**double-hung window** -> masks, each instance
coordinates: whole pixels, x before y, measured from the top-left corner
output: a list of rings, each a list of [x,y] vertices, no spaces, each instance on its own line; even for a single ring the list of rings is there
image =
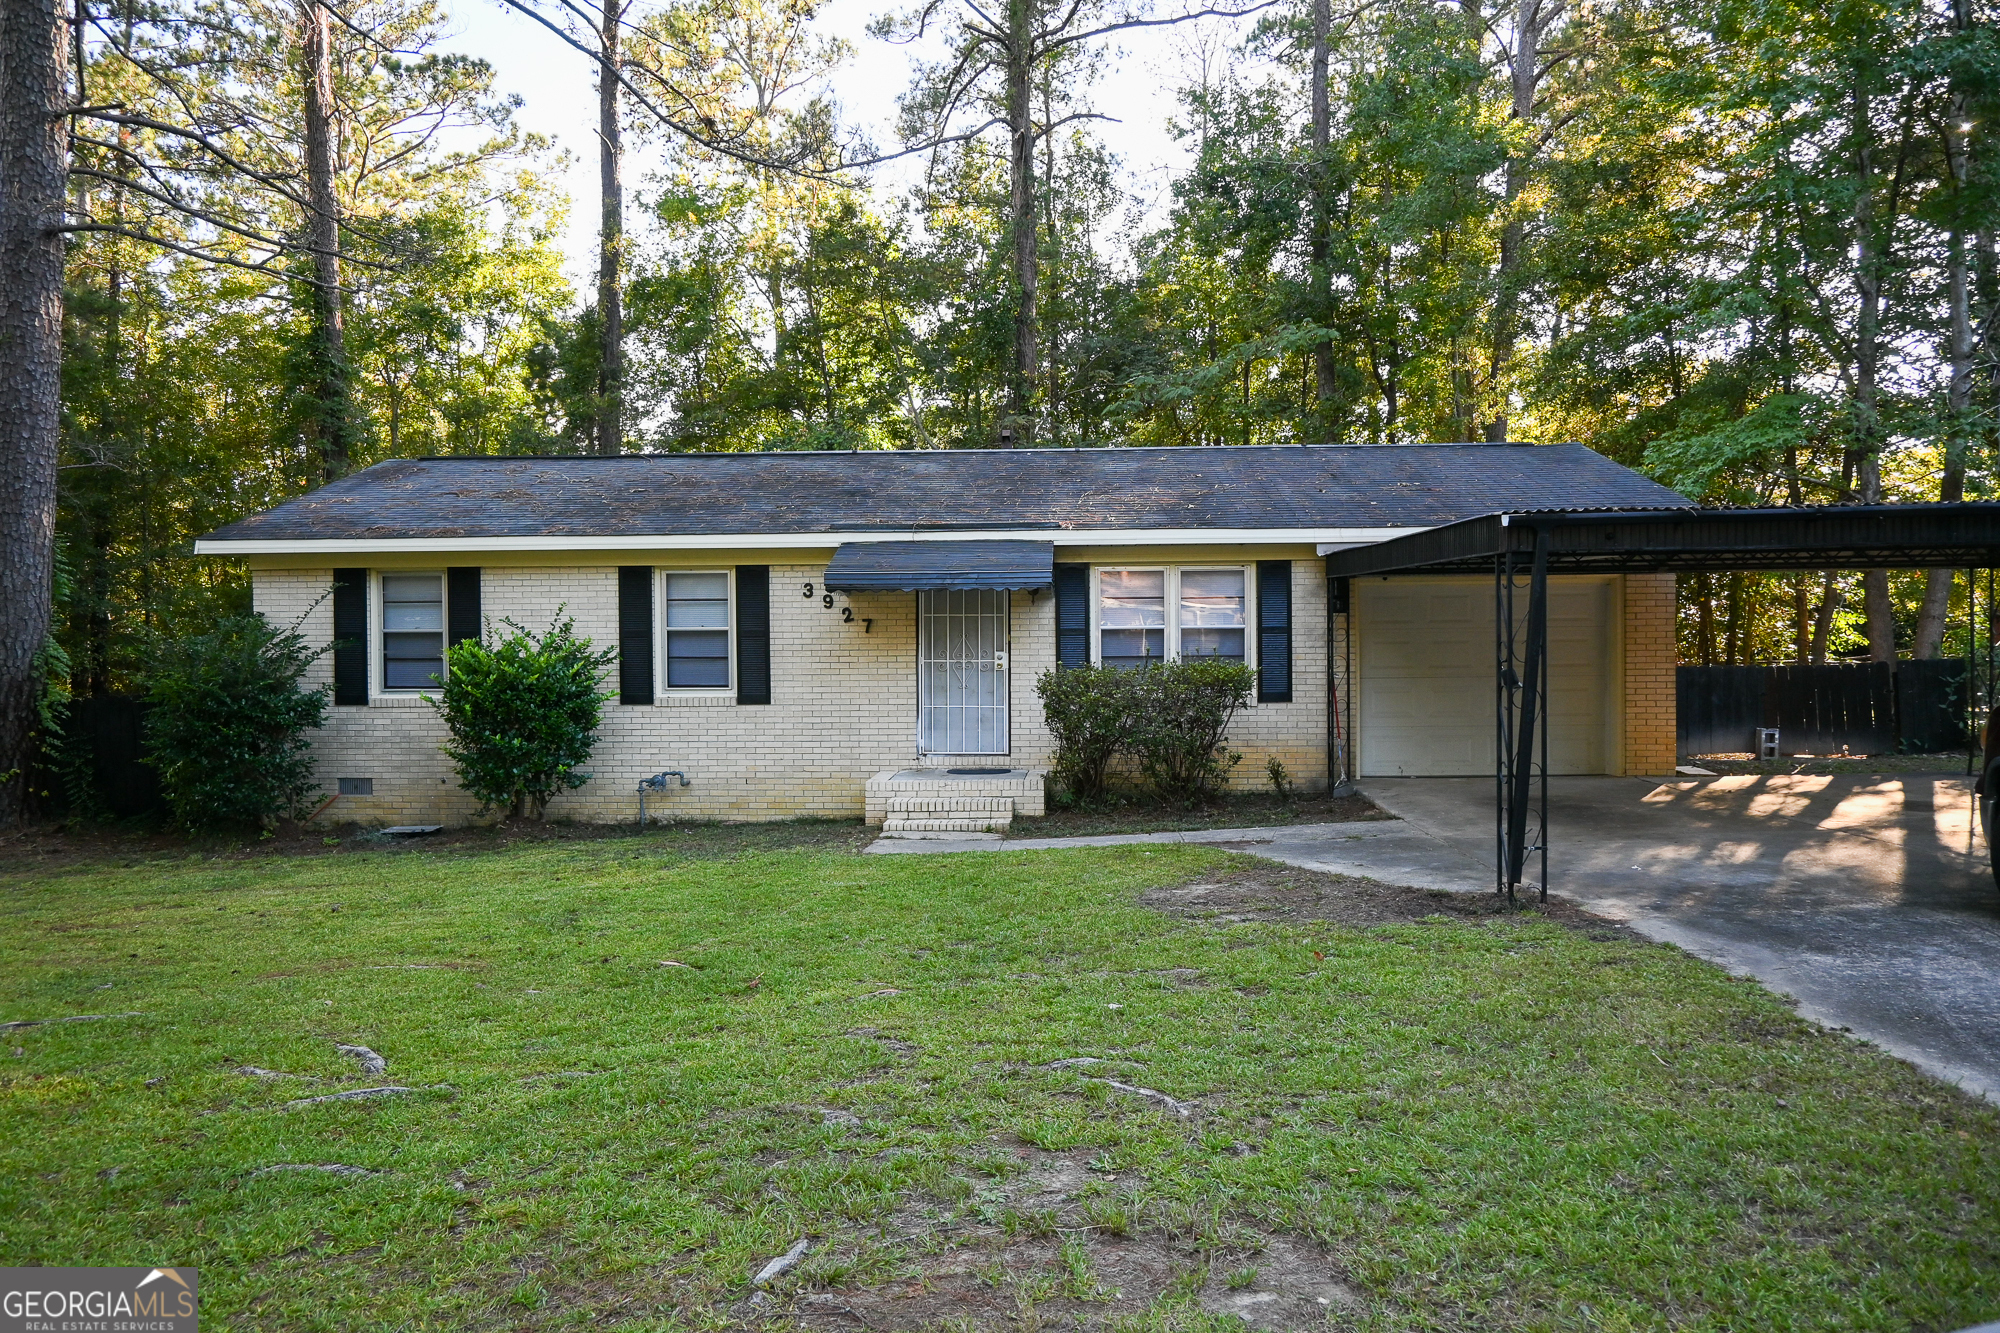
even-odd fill
[[[444,675],[445,581],[442,573],[398,573],[381,574],[381,689],[387,691],[435,689]]]
[[[1098,662],[1103,665],[1130,669],[1169,659],[1215,659],[1248,663],[1250,650],[1248,633],[1249,573],[1247,566],[1189,567],[1098,569],[1096,617]]]
[[[667,690],[728,690],[732,685],[731,575],[726,571],[667,571],[663,576],[663,655]]]

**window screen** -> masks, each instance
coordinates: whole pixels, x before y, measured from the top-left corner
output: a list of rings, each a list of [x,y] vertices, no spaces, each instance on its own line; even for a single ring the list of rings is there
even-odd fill
[[[1103,665],[1130,668],[1158,662],[1166,657],[1166,573],[1162,570],[1109,570],[1100,572],[1099,630],[1100,634],[1100,660]]]
[[[1184,659],[1205,658],[1245,661],[1246,607],[1245,571],[1239,568],[1218,570],[1181,570],[1179,578],[1179,656]]]
[[[729,577],[726,572],[674,573],[665,574],[665,656],[668,689],[727,689],[730,684],[730,600]]]
[[[444,581],[442,573],[424,574],[382,574],[382,683],[385,690],[434,689],[444,672]]]

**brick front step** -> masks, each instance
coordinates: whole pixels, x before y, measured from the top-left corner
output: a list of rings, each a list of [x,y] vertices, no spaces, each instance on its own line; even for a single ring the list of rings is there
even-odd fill
[[[1011,822],[1011,812],[1006,813],[978,814],[956,817],[900,817],[892,815],[883,825],[883,836],[938,835],[993,832],[997,834],[1006,830]]]
[[[880,837],[910,840],[933,840],[959,842],[987,842],[998,843],[1002,841],[1001,833],[981,830],[975,831],[917,831],[893,828],[885,825]]]
[[[865,785],[865,823],[884,826],[888,820],[986,817],[1001,825],[1011,813],[1032,817],[1044,814],[1043,773],[1037,768],[1011,768],[999,773],[953,773],[948,767],[893,770],[876,773]]]
[[[992,814],[1010,818],[1016,809],[1011,796],[909,796],[899,795],[888,798],[886,809],[890,816],[902,815],[927,816],[965,814]]]

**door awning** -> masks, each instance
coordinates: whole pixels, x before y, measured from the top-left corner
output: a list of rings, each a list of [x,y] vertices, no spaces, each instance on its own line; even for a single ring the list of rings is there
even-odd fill
[[[1054,546],[1051,542],[1003,540],[853,542],[840,545],[824,576],[824,586],[831,591],[996,590],[1024,590],[1050,587],[1053,580]]]

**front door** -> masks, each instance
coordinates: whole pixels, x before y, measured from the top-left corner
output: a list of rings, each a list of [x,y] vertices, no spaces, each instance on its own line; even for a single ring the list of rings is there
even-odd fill
[[[919,713],[918,746],[920,754],[969,755],[999,755],[1009,751],[1007,651],[1009,644],[1009,594],[1003,591],[967,590],[919,591]]]

